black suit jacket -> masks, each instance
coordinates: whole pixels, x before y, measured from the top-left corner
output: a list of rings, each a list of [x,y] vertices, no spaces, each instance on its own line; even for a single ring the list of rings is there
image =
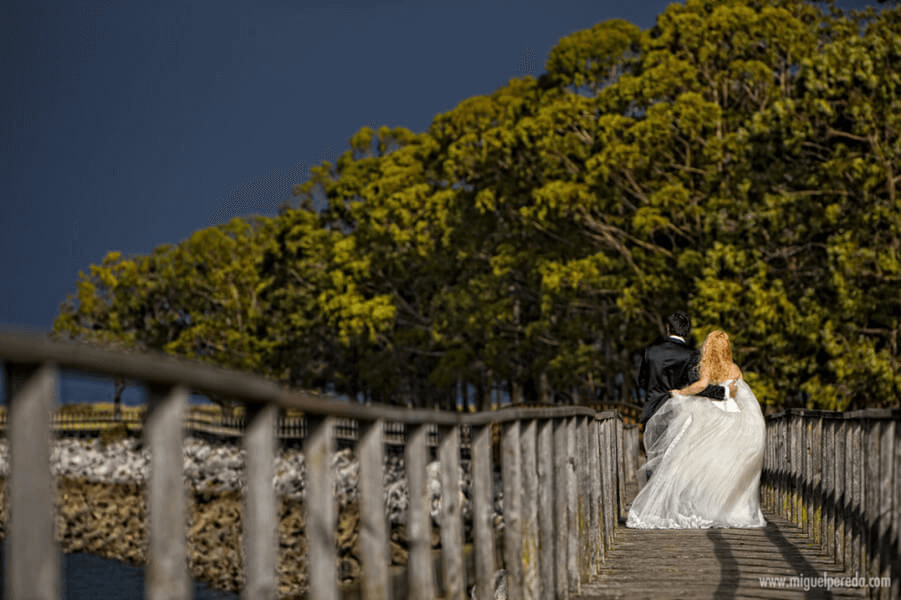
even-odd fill
[[[690,348],[683,341],[670,337],[648,346],[645,350],[639,373],[639,387],[645,390],[645,402],[640,422],[644,425],[662,405],[671,397],[670,390],[680,389],[692,383],[697,379],[694,370],[700,358],[700,353]],[[718,385],[708,385],[699,395],[719,400],[725,400],[725,389]]]

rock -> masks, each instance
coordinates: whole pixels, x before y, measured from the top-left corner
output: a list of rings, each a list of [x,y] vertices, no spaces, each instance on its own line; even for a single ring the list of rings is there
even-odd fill
[[[55,441],[51,451],[51,468],[60,491],[57,519],[59,538],[65,551],[89,551],[140,565],[147,559],[145,487],[152,463],[150,450],[132,439],[113,442],[104,448],[97,442],[63,438]],[[243,583],[242,517],[246,451],[234,444],[209,442],[190,437],[185,440],[183,459],[186,491],[189,495],[187,532],[191,575],[218,588],[237,591]],[[301,450],[280,448],[274,463],[273,486],[281,499],[279,530],[279,597],[302,594],[306,591],[304,527],[305,463]],[[338,569],[342,580],[359,576],[359,463],[350,448],[333,453],[331,463],[336,472],[334,494],[337,506]],[[387,517],[390,524],[389,550],[393,564],[407,564],[406,522],[409,500],[403,454],[388,452],[385,459],[383,477]],[[441,505],[441,464],[435,460],[427,465],[427,486],[433,547],[440,547],[440,536],[437,528]],[[464,520],[464,538],[472,540],[472,490],[469,460],[462,460],[459,471],[461,514]],[[503,498],[499,468],[494,473],[494,526],[503,529]],[[8,448],[5,440],[0,440],[0,475],[8,474]],[[0,484],[0,535],[5,534],[5,488]]]

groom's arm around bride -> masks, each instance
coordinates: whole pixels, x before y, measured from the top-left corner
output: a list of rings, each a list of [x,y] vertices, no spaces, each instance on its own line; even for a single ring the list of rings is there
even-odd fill
[[[691,328],[690,318],[684,313],[678,312],[668,316],[666,323],[666,338],[650,345],[645,349],[638,379],[639,388],[645,390],[645,403],[640,421],[643,426],[671,396],[671,390],[682,389],[697,380],[696,368],[700,357],[700,353],[690,348],[686,341],[689,337]],[[708,397],[715,400],[724,400],[726,396],[726,388],[721,385],[709,385],[695,395]]]

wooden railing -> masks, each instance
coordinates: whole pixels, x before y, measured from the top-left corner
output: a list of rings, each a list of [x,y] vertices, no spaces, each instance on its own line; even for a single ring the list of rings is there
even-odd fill
[[[336,507],[330,463],[339,418],[355,421],[360,435],[356,448],[360,464],[360,539],[363,598],[432,598],[438,595],[457,600],[467,597],[467,584],[476,583],[479,599],[493,598],[496,568],[505,568],[509,598],[564,598],[604,565],[618,521],[625,516],[626,483],[635,479],[638,446],[637,427],[625,426],[616,411],[597,412],[585,407],[509,408],[474,414],[354,404],[285,389],[263,378],[157,355],[122,354],[19,334],[1,333],[0,356],[6,370],[10,456],[6,591],[11,600],[59,599],[59,552],[54,539],[54,484],[50,469],[51,420],[60,368],[143,381],[148,390],[148,411],[143,434],[151,452],[151,471],[147,486],[149,543],[144,595],[153,600],[189,598],[182,454],[186,410],[191,392],[221,394],[239,398],[245,407],[246,488],[244,513],[245,599],[275,599],[277,586],[278,514],[273,479],[277,409],[301,410],[305,416],[306,534],[310,596],[333,600],[340,596],[336,570]],[[406,528],[409,550],[406,578],[398,582],[391,574],[383,476],[385,428],[387,422],[404,424],[406,434],[405,469],[410,497]],[[465,568],[459,469],[462,431],[471,433],[474,571]],[[427,487],[427,435],[437,427],[441,479],[440,528],[441,552],[433,558]],[[493,463],[492,430],[498,430],[503,488],[503,536],[497,538],[493,523]]]
[[[901,410],[871,409],[846,413],[797,409],[792,409],[767,418],[767,440],[762,485],[762,500],[767,508],[805,529],[812,541],[833,557],[839,570],[881,580],[867,585],[868,595],[875,598],[898,598],[901,594],[901,450]]]

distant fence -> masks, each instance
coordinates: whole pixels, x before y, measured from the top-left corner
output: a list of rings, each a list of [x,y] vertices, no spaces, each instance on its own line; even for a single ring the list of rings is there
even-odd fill
[[[513,407],[473,414],[339,402],[308,393],[287,390],[263,378],[160,355],[123,354],[16,334],[0,334],[0,360],[4,361],[9,401],[8,430],[10,458],[6,591],[11,600],[59,599],[59,555],[54,536],[53,480],[50,469],[51,418],[60,368],[138,380],[147,384],[149,401],[143,434],[152,455],[147,491],[149,545],[145,597],[155,600],[191,598],[187,567],[182,447],[188,400],[192,392],[222,394],[240,399],[246,407],[243,443],[246,450],[246,481],[244,517],[245,598],[275,599],[278,546],[277,499],[272,481],[278,408],[304,412],[306,472],[305,529],[311,598],[338,599],[336,532],[337,515],[330,456],[335,447],[338,422],[349,419],[357,426],[360,488],[360,549],[363,574],[360,586],[363,598],[467,598],[467,584],[476,583],[480,600],[493,599],[496,569],[505,568],[510,598],[560,597],[580,589],[581,582],[600,571],[614,542],[614,530],[625,515],[627,483],[634,482],[638,458],[637,427],[625,425],[618,413],[577,406]],[[403,424],[405,437],[405,469],[410,500],[407,513],[408,563],[404,578],[391,577],[383,469],[387,422]],[[473,551],[465,561],[459,473],[462,431],[471,432]],[[437,433],[441,483],[439,524],[441,551],[433,555],[427,483],[427,437]],[[492,432],[498,432],[503,492],[503,534],[498,537],[492,522],[494,465]]]
[[[871,409],[846,413],[797,409],[791,409],[767,418],[767,440],[762,486],[763,503],[771,510],[805,529],[811,540],[834,558],[842,570],[868,578],[880,578],[867,584],[867,596],[875,598],[901,598],[901,410]]]
[[[126,426],[129,430],[138,431],[142,430],[145,416],[143,408],[123,410],[121,416],[117,417],[111,411],[74,413],[56,410],[51,416],[50,427],[55,433],[92,435],[120,425]],[[198,434],[226,439],[239,439],[245,434],[247,424],[245,416],[240,414],[232,416],[189,407],[185,413],[184,426],[186,434]],[[304,440],[307,434],[307,422],[303,416],[286,416],[277,418],[276,437],[282,440]],[[355,419],[337,418],[334,422],[336,441],[348,444],[359,440],[359,424]],[[385,423],[384,430],[385,444],[404,446],[406,438],[404,423]],[[438,445],[438,427],[433,425],[429,427],[428,443],[434,447]],[[7,427],[7,412],[0,408],[0,434],[5,434]],[[468,436],[464,435],[465,443],[468,447]]]
[[[133,432],[142,430],[145,417],[144,407],[123,407],[119,417],[110,410],[89,410],[72,412],[61,410],[54,411],[51,417],[50,429],[59,434],[82,435],[94,435],[122,424]],[[197,434],[229,440],[236,440],[244,435],[246,428],[246,420],[243,414],[230,415],[204,408],[189,406],[185,414],[184,425],[186,435]],[[276,425],[276,437],[283,441],[302,441],[307,435],[306,419],[302,416],[279,416]],[[625,425],[635,425],[642,408],[628,403],[603,403],[584,406],[597,412],[614,411],[619,413]],[[349,446],[359,440],[359,424],[356,420],[336,418],[334,423],[336,442]],[[384,427],[384,440],[387,445],[402,446],[406,443],[406,429],[403,422],[385,422]],[[439,433],[437,425],[429,425],[427,442],[430,447],[437,447],[439,443]],[[7,427],[7,414],[5,408],[0,407],[0,435],[5,435]],[[467,449],[470,445],[469,427],[463,427],[461,445]],[[66,405],[68,406],[91,407],[91,405]]]

